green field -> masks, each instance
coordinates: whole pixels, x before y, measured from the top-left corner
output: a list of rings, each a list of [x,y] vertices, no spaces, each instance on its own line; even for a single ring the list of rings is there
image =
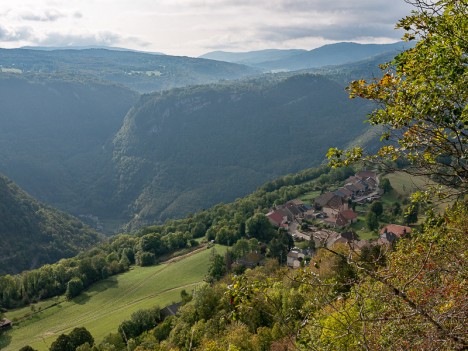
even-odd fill
[[[396,172],[384,176],[384,178],[388,178],[390,182],[393,189],[389,194],[385,194],[382,201],[392,203],[396,201],[400,201],[415,192],[419,190],[425,190],[428,185],[435,184],[431,180],[426,177],[414,177],[402,172]]]
[[[313,200],[317,197],[321,195],[321,191],[320,190],[316,191],[315,190],[306,193],[299,197],[300,200],[307,204],[313,204]]]
[[[17,350],[23,346],[29,345],[38,350],[47,350],[58,335],[70,332],[73,328],[83,326],[89,330],[98,344],[109,332],[116,332],[119,325],[124,319],[129,319],[130,315],[137,310],[149,308],[157,305],[162,307],[180,300],[180,290],[185,289],[189,292],[202,281],[207,272],[211,249],[205,249],[197,253],[173,262],[150,267],[135,267],[130,271],[107,279],[94,285],[72,301],[65,301],[62,297],[42,302],[35,307],[37,311],[41,306],[41,311],[25,321],[15,324],[14,328],[3,336],[0,342],[0,348],[6,350]],[[18,318],[31,313],[31,308],[27,307],[18,310],[6,313],[6,317],[10,319]],[[225,248],[216,244],[215,248],[218,253],[223,253]]]

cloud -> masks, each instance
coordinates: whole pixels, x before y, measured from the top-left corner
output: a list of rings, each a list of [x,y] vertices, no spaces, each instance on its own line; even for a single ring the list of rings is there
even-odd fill
[[[357,23],[353,24],[341,23],[336,24],[322,24],[316,25],[312,24],[303,26],[274,26],[268,25],[258,28],[256,36],[261,39],[274,42],[282,42],[297,39],[310,38],[314,37],[332,41],[346,41],[359,40],[360,38],[371,37],[386,38],[398,40],[401,36],[400,33],[387,26],[377,23]]]
[[[48,10],[43,11],[45,12],[40,13],[36,13],[28,12],[20,14],[19,17],[22,20],[30,21],[45,22],[54,22],[62,18],[68,17],[68,15],[62,13],[56,10],[52,9]]]
[[[27,40],[31,38],[32,36],[32,32],[31,28],[25,27],[18,28],[14,29],[5,27],[0,24],[0,42],[12,42],[16,41]]]
[[[99,46],[110,46],[115,45],[121,42],[124,38],[119,34],[107,31],[102,31],[94,34],[82,33],[71,33],[65,34],[60,32],[56,32],[46,33],[45,37],[40,39],[35,40],[36,44],[47,46],[90,46],[94,45]]]

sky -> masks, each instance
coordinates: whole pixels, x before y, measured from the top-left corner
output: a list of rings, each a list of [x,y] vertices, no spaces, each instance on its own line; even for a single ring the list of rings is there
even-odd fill
[[[344,41],[352,41],[362,43],[390,43],[400,40],[402,33],[394,29],[396,22],[412,10],[403,0],[0,0],[0,48],[14,48],[24,46],[113,46],[145,51],[160,52],[172,55],[198,56],[211,51],[220,50],[237,52],[267,49],[312,49],[326,44]]]

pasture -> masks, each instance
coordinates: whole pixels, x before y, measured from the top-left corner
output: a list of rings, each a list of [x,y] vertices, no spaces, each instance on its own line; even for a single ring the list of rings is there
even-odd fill
[[[40,351],[46,351],[54,340],[62,333],[68,333],[76,327],[86,327],[91,333],[98,344],[108,333],[115,332],[122,321],[130,318],[131,314],[140,309],[146,309],[157,305],[163,307],[180,300],[180,292],[184,289],[189,292],[202,281],[208,271],[211,249],[203,249],[179,260],[175,260],[155,266],[147,267],[140,267],[134,266],[130,271],[104,280],[93,285],[83,293],[71,301],[67,301],[62,297],[44,301],[33,308],[37,311],[32,317],[15,324],[13,329],[3,335],[0,348],[6,351],[19,349],[27,344]],[[31,313],[31,306],[6,313],[6,318],[19,320],[24,316]],[[217,253],[224,253],[225,247],[215,245]]]

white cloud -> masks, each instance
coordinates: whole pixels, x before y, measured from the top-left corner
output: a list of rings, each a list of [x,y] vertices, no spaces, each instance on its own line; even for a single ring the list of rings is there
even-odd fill
[[[51,10],[46,10],[40,13],[27,12],[20,14],[20,18],[27,21],[52,22],[57,21],[57,20],[68,16],[54,9],[49,9]]]
[[[0,42],[12,42],[26,40],[30,39],[32,37],[32,33],[31,29],[26,27],[14,28],[10,28],[3,26],[0,23]]]
[[[57,46],[69,43],[76,45],[123,45],[130,48],[160,51],[173,54],[200,55],[215,48],[239,51],[272,48],[299,48],[310,49],[326,43],[341,41],[382,42],[398,41],[402,34],[393,30],[396,21],[410,12],[410,6],[401,0],[195,0],[83,0],[76,2],[61,0],[24,0],[19,4],[12,0],[0,0],[11,4],[1,9],[0,46],[18,46],[23,43]]]

